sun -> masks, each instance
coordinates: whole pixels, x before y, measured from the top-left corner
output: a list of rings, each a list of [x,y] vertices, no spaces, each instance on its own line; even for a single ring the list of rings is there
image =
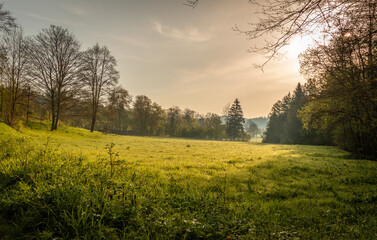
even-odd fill
[[[312,37],[307,36],[303,37],[298,36],[294,38],[293,38],[290,43],[287,47],[286,49],[287,53],[288,56],[293,57],[298,57],[299,54],[303,53],[306,49],[312,45],[314,41]]]

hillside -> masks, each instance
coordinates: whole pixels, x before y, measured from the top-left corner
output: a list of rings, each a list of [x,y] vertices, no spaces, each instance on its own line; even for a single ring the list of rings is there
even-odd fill
[[[365,239],[375,239],[377,230],[377,162],[356,159],[352,159],[348,153],[333,147],[277,145],[248,142],[205,141],[181,139],[108,135],[76,128],[61,126],[59,132],[48,132],[48,124],[41,122],[33,122],[18,132],[0,122],[0,232],[6,239],[23,238],[49,239],[56,238],[149,239]]]

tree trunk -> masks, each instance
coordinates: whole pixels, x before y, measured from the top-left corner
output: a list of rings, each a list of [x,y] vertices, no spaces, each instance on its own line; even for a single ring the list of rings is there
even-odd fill
[[[51,131],[55,130],[54,129],[55,121],[55,115],[56,114],[52,113],[52,120]]]
[[[4,92],[2,88],[0,92],[1,97],[0,102],[0,112],[2,112],[3,108],[3,98]]]
[[[95,109],[92,114],[91,128],[90,131],[93,132],[95,127],[96,119],[96,117],[97,109]]]
[[[53,97],[52,96],[51,103],[51,112],[52,118],[51,131],[55,130],[54,129],[55,123],[55,117],[56,119],[55,114],[55,106]]]
[[[15,109],[16,103],[16,97],[14,95],[15,93],[11,94],[13,95],[12,98],[11,107],[10,122],[10,125],[13,126],[15,119],[15,113],[16,107]]]
[[[29,88],[27,99],[27,103],[26,116],[26,123],[30,122],[29,121],[29,117],[30,105],[30,93],[31,95],[30,90]]]
[[[58,90],[57,98],[56,111],[56,117],[54,126],[54,130],[58,131],[58,124],[60,116],[61,106],[61,93],[59,88]]]
[[[58,123],[60,115],[60,108],[61,107],[57,106],[57,110],[54,126],[54,130],[58,130]]]

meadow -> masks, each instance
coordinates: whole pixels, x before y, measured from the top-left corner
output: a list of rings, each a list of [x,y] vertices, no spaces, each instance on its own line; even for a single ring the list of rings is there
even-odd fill
[[[377,162],[353,158],[349,153],[333,147],[263,144],[257,141],[245,142],[211,141],[165,138],[107,135],[97,132],[91,133],[87,130],[63,126],[56,132],[48,132],[49,124],[35,121],[24,125],[17,131],[0,122],[0,235],[5,239],[377,239]]]

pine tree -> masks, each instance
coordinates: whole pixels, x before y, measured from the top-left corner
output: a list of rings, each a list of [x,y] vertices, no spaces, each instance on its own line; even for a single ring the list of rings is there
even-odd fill
[[[228,137],[232,140],[234,140],[241,137],[244,131],[244,126],[245,120],[243,117],[243,112],[239,101],[237,97],[236,99],[231,107],[228,112],[227,120],[226,125],[226,130]]]
[[[305,139],[306,131],[304,131],[301,120],[298,117],[298,112],[304,107],[305,101],[305,94],[300,83],[299,82],[296,88],[293,93],[293,95],[286,114],[287,114],[284,125],[284,129],[281,138],[281,143],[288,144],[303,144]]]

